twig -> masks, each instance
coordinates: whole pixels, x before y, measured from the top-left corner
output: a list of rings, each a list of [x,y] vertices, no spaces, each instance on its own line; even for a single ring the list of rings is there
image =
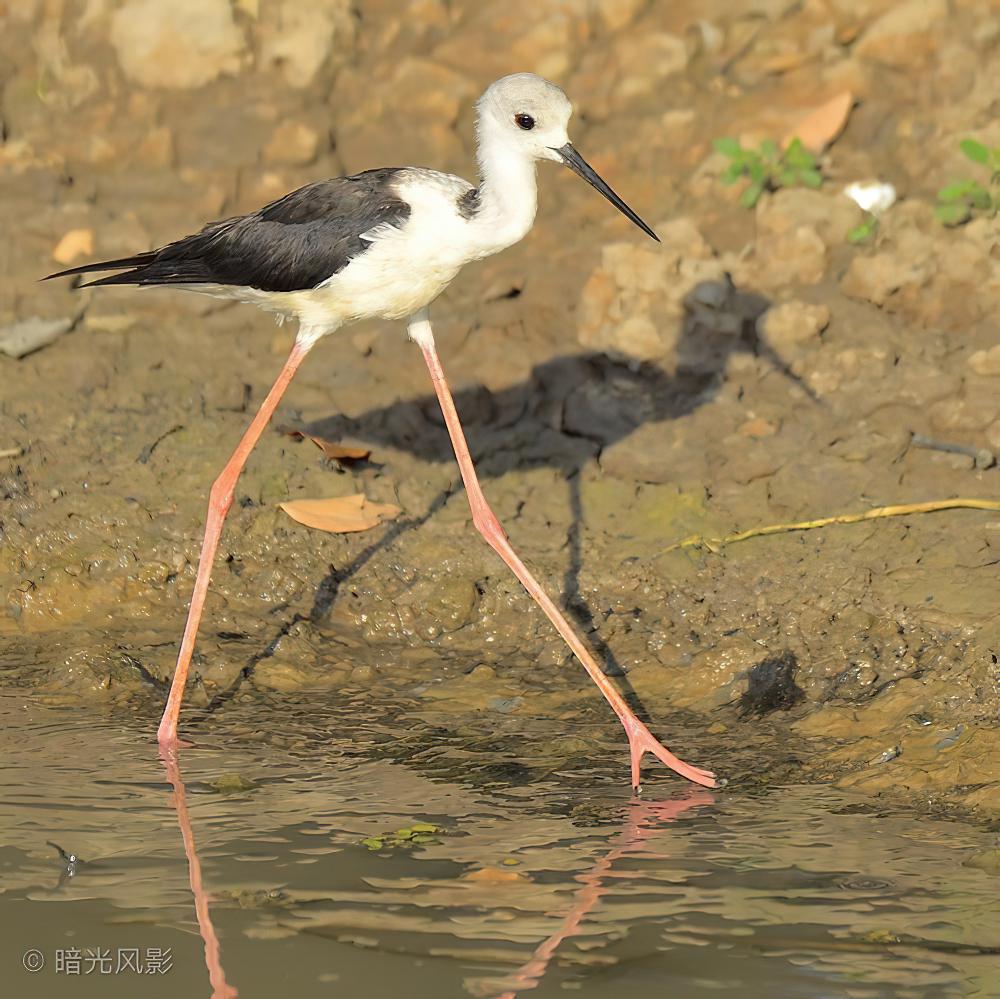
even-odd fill
[[[962,508],[1000,512],[1000,501],[956,498],[952,499],[877,507],[862,513],[840,515],[795,523],[777,524],[754,528],[719,538],[706,538],[695,534],[668,547],[665,552],[692,547],[704,546],[713,551],[730,544],[756,537],[819,528],[837,524],[851,524],[883,518],[935,512],[949,509]]]

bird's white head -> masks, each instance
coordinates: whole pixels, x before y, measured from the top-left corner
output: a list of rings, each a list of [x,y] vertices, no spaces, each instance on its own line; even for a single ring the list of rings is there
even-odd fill
[[[594,187],[633,222],[654,239],[659,239],[649,226],[621,199],[571,145],[568,135],[568,125],[573,108],[565,93],[550,82],[532,73],[518,73],[503,77],[491,84],[477,103],[477,128],[481,155],[490,156],[489,150],[500,147],[530,160],[548,160],[563,163]]]
[[[557,150],[569,142],[567,127],[573,109],[569,100],[560,88],[535,74],[517,73],[500,78],[488,88],[477,103],[477,127],[483,139],[498,140],[531,158],[562,161]]]

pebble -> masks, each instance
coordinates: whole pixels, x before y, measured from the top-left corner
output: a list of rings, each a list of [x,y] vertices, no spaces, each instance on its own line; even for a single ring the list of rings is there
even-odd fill
[[[968,367],[976,374],[989,377],[1000,376],[1000,343],[990,348],[974,352],[967,360]]]
[[[123,72],[130,80],[143,86],[188,89],[199,88],[225,74],[232,75],[241,69],[247,49],[246,39],[236,24],[228,0],[172,0],[168,4],[157,0],[127,0],[112,16],[110,38]]]
[[[53,342],[70,329],[74,320],[70,318],[48,319],[33,317],[0,328],[0,351],[8,356],[16,359],[21,358]]]
[[[92,230],[88,228],[70,229],[58,242],[52,252],[52,256],[59,264],[68,265],[79,257],[90,257],[94,251],[94,235]]]
[[[756,327],[759,334],[766,343],[778,349],[803,343],[817,337],[830,323],[830,309],[824,304],[810,304],[799,301],[789,301],[773,307],[766,312],[757,320]]]
[[[302,122],[289,121],[283,123],[276,128],[262,154],[264,163],[270,165],[283,165],[302,166],[310,164],[316,159],[319,143],[319,136],[316,130]]]

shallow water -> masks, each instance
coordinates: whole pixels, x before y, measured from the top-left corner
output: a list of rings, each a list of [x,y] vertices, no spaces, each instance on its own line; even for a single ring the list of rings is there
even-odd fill
[[[319,700],[289,699],[281,713],[235,703],[211,726],[198,725],[198,745],[182,751],[178,768],[158,758],[148,718],[125,725],[75,710],[39,707],[16,692],[0,695],[4,772],[0,828],[0,925],[5,993],[18,996],[193,995],[497,996],[530,995],[639,996],[935,996],[1000,995],[1000,927],[995,874],[966,864],[995,850],[995,835],[958,822],[921,818],[825,788],[798,786],[709,792],[657,774],[637,801],[627,795],[624,764],[600,750],[593,769],[515,783],[484,777],[480,748],[470,751],[466,777],[432,775],[419,764],[374,758],[373,746],[393,736],[385,723],[358,723]],[[127,963],[136,947],[140,965],[169,952],[169,971],[139,974]],[[266,721],[281,725],[283,744],[251,733]],[[45,967],[30,973],[21,964],[30,950],[39,951]]]

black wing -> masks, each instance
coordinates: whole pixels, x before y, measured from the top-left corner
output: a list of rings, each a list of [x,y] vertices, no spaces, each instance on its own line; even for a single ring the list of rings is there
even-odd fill
[[[371,245],[360,236],[381,224],[400,225],[409,215],[411,207],[396,194],[391,182],[402,168],[381,168],[342,178],[320,181],[301,188],[251,214],[211,223],[200,232],[159,248],[130,257],[79,266],[52,274],[48,278],[107,270],[124,270],[82,286],[124,284],[133,285],[214,284],[243,286],[277,293],[311,289],[342,269]]]

